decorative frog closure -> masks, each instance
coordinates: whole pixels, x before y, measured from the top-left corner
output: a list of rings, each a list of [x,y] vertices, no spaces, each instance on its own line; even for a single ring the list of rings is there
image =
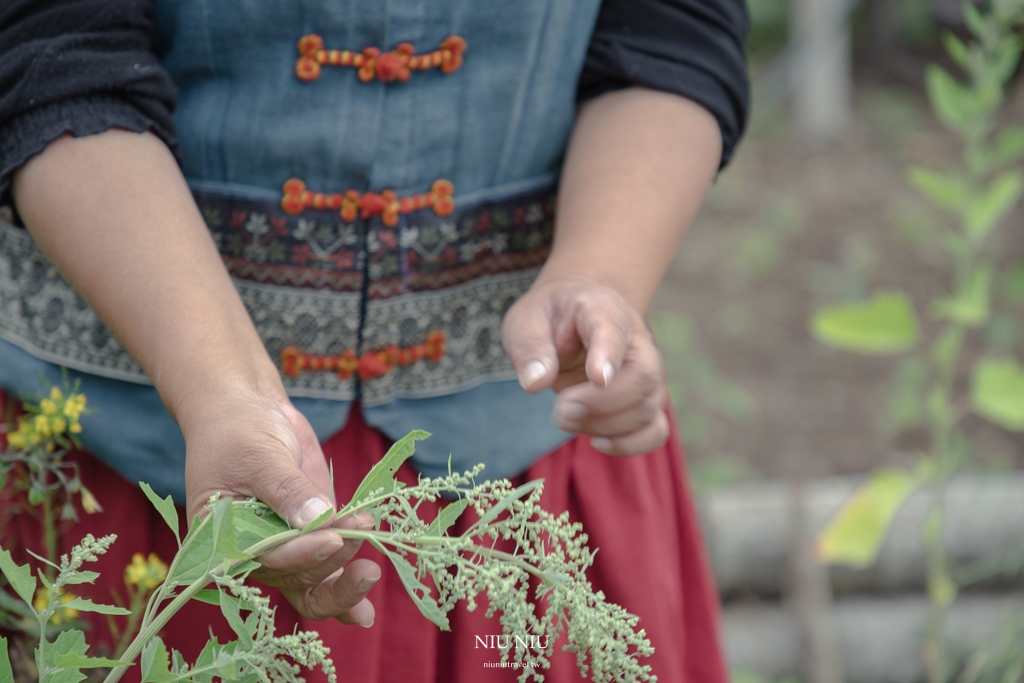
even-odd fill
[[[359,52],[344,50],[325,50],[322,37],[316,34],[309,34],[300,39],[297,46],[300,56],[295,63],[295,73],[300,80],[309,81],[318,79],[323,65],[358,68],[358,78],[365,83],[377,78],[384,82],[406,82],[413,71],[439,68],[442,74],[449,74],[459,69],[462,64],[462,56],[466,49],[466,41],[458,36],[450,36],[443,41],[438,50],[415,56],[413,44],[406,42],[401,43],[392,51],[382,53],[378,47],[368,47]]]

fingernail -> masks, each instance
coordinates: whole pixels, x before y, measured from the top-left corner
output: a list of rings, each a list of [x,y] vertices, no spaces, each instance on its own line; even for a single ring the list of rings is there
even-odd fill
[[[373,625],[375,620],[373,621],[372,621],[368,624],[363,625],[363,628],[371,628]]]
[[[613,364],[609,361],[605,361],[602,367],[602,376],[604,381],[604,385],[607,386],[609,385],[614,377],[615,373],[615,369]]]
[[[561,423],[576,423],[582,420],[586,415],[588,411],[582,404],[569,401],[561,401],[556,404],[555,411],[556,422]]]
[[[591,445],[594,449],[604,453],[611,453],[613,446],[612,442],[608,439],[603,437],[592,437],[590,441]]]
[[[358,586],[358,590],[361,592],[365,592],[369,591],[372,587],[380,578],[380,576],[374,578],[366,577],[361,580]]]
[[[339,537],[325,543],[315,555],[315,559],[322,562],[327,559],[341,548],[343,547],[344,541]]]
[[[528,389],[546,374],[547,370],[545,365],[540,361],[535,360],[528,363],[519,375],[519,382],[524,389]]]
[[[315,497],[307,500],[302,506],[298,514],[298,521],[303,526],[315,519],[326,510],[331,508],[330,503],[319,497]]]

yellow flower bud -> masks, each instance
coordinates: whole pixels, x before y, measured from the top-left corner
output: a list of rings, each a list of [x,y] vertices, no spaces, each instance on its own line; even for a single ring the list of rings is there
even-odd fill
[[[45,415],[56,415],[58,411],[57,405],[53,400],[49,399],[43,399],[40,403],[40,408]]]
[[[54,434],[61,434],[65,432],[67,428],[67,420],[61,416],[51,418],[50,423],[50,428]]]
[[[89,514],[94,514],[103,510],[101,506],[93,495],[90,490],[82,486],[81,491],[81,501],[84,511]]]
[[[57,386],[52,386],[50,393],[50,398],[54,401],[58,401],[62,399],[63,395],[61,391]]]

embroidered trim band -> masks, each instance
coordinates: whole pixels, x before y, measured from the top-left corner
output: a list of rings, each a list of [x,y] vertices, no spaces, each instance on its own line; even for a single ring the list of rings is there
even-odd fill
[[[379,194],[371,192],[361,194],[354,190],[348,190],[344,193],[325,194],[308,191],[304,181],[292,178],[284,183],[281,207],[287,214],[296,215],[308,208],[319,210],[339,210],[342,219],[347,222],[355,221],[358,216],[364,220],[380,214],[384,226],[392,227],[397,225],[399,215],[431,207],[438,216],[444,217],[453,213],[455,206],[452,196],[454,189],[452,183],[446,180],[438,180],[434,182],[429,192],[399,197],[391,190],[385,190]]]
[[[436,51],[419,55],[414,55],[414,46],[410,43],[401,43],[392,51],[383,53],[377,47],[367,47],[361,53],[347,50],[325,50],[322,37],[316,34],[308,34],[298,41],[299,57],[295,65],[296,76],[303,81],[316,80],[320,75],[322,65],[358,68],[358,78],[363,82],[369,82],[376,78],[384,82],[403,82],[409,79],[411,72],[439,68],[442,74],[449,74],[459,69],[462,64],[462,56],[466,49],[466,41],[458,36],[451,36],[445,39]]]
[[[407,366],[424,359],[436,364],[445,354],[445,334],[439,330],[428,333],[426,342],[402,349],[396,345],[389,345],[377,351],[369,352],[357,357],[353,350],[348,349],[335,356],[328,356],[302,353],[300,349],[290,345],[281,351],[280,366],[282,373],[289,377],[297,377],[303,370],[336,372],[340,379],[347,380],[355,373],[363,380],[382,377],[396,366]]]

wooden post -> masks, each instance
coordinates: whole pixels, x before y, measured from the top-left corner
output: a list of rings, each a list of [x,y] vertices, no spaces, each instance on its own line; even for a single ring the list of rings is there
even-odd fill
[[[844,16],[848,0],[793,0],[791,19],[791,38],[800,47],[792,64],[790,77],[794,86],[793,113],[795,129],[799,136],[811,142],[829,141],[842,136],[848,128],[851,118],[852,63],[849,30]]]

